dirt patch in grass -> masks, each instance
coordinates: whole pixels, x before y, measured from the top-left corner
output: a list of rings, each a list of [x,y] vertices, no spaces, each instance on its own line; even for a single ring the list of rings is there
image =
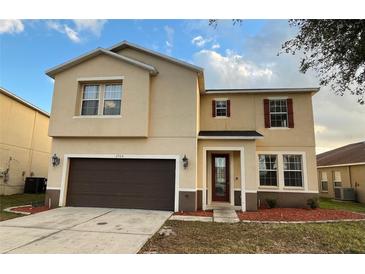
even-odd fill
[[[361,214],[354,213],[346,211],[326,209],[311,209],[289,208],[274,208],[272,209],[261,209],[257,211],[253,212],[237,212],[238,217],[242,220],[259,221],[319,221],[328,220],[361,219],[365,219],[365,215]]]
[[[181,254],[188,253],[223,253],[227,254],[234,253],[343,253],[365,253],[365,222],[352,222],[332,223],[318,224],[320,223],[296,224],[270,224],[238,223],[234,224],[197,222],[175,221],[168,221],[164,224],[173,230],[174,234],[167,236],[163,236],[156,233],[145,245],[140,251],[140,253],[177,253]]]
[[[174,215],[187,216],[194,216],[209,217],[213,217],[213,212],[212,210],[208,210],[202,211],[204,210],[199,210],[197,211],[183,211],[175,212]]]

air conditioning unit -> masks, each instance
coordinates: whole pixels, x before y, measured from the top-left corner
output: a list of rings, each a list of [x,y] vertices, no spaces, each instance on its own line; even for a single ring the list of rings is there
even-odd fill
[[[353,188],[339,187],[335,187],[334,190],[335,195],[335,199],[346,201],[354,201],[355,199],[355,192]]]

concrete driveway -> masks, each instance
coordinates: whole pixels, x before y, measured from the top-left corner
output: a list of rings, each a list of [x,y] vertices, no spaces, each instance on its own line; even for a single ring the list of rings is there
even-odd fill
[[[102,253],[137,253],[139,250],[152,235],[157,232],[166,220],[171,216],[172,212],[145,210],[93,208],[64,207],[6,221],[0,222],[0,253]]]

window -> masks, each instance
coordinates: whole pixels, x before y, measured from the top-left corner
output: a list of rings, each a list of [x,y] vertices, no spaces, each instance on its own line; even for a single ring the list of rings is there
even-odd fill
[[[287,101],[288,100],[284,99],[276,100],[269,100],[270,120],[270,126],[273,127],[288,127],[288,114]]]
[[[342,182],[341,177],[341,172],[339,171],[335,171],[334,174],[334,182],[342,183],[340,182]]]
[[[263,186],[277,186],[277,171],[278,167],[277,160],[277,155],[259,155],[259,167],[260,185]]]
[[[327,173],[325,172],[321,172],[321,191],[324,192],[328,192],[328,186]]]
[[[284,184],[285,186],[294,187],[303,187],[302,156],[300,155],[283,155],[284,175]]]
[[[85,85],[83,91],[82,100],[82,104],[81,115],[98,115],[99,95],[99,85]]]
[[[121,109],[121,101],[122,85],[120,84],[107,84],[109,85],[105,85],[104,102],[103,111],[103,115],[120,115]]]
[[[219,100],[215,101],[215,112],[217,117],[227,117],[227,100]]]

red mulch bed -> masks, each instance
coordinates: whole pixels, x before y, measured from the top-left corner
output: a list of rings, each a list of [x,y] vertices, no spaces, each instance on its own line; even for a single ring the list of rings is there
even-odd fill
[[[209,217],[213,217],[213,211],[211,210],[202,211],[204,210],[199,210],[197,211],[183,211],[175,212],[174,215],[189,216],[194,216]]]
[[[274,208],[272,209],[260,209],[255,212],[237,212],[238,217],[242,220],[257,221],[319,221],[330,220],[353,219],[365,219],[365,215],[350,212],[346,211],[326,209],[311,209],[289,208]]]
[[[12,211],[17,212],[21,212],[30,213],[32,214],[37,213],[48,210],[49,208],[47,206],[37,207],[27,206],[23,206],[21,207],[13,208]]]

